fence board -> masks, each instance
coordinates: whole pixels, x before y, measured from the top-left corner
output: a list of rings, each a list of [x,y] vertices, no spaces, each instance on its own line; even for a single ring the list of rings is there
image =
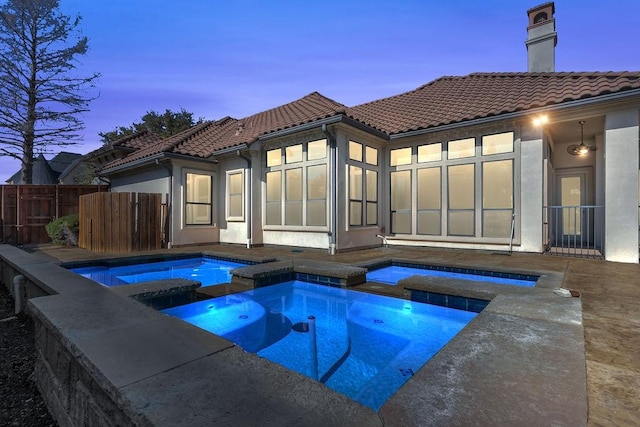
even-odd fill
[[[162,202],[162,194],[117,192],[119,193],[97,193],[80,197],[81,210],[80,223],[80,233],[82,237],[79,242],[79,246],[97,252],[126,252],[159,249],[163,247],[166,230],[166,224],[163,220],[166,216],[166,207]]]
[[[50,241],[44,226],[58,217],[79,213],[79,196],[91,193],[108,191],[106,186],[86,185],[2,185],[0,191],[0,242],[12,244],[25,244],[46,243]]]

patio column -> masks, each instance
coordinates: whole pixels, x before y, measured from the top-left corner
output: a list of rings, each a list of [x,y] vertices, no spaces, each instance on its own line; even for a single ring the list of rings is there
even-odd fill
[[[543,130],[539,127],[525,125],[522,131],[520,149],[520,180],[521,184],[520,195],[520,211],[515,211],[520,215],[521,233],[521,251],[526,252],[535,252],[539,253],[543,251],[543,199],[544,177],[543,157],[544,151]]]
[[[635,109],[625,110],[606,114],[604,135],[605,193],[605,260],[612,261],[634,263],[638,263],[638,204],[639,130],[639,111]]]

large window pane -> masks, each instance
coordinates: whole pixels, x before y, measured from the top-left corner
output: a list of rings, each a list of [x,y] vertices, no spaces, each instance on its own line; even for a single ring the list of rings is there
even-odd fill
[[[363,151],[362,144],[353,141],[349,141],[349,159],[361,162],[363,159]]]
[[[366,146],[366,163],[376,166],[378,165],[378,151],[377,149],[372,147]]]
[[[212,223],[211,218],[211,205],[195,204],[186,204],[186,225],[209,225]]]
[[[466,139],[456,140],[448,142],[448,159],[453,159],[473,157],[475,156],[475,138],[468,138]]]
[[[327,146],[326,139],[322,139],[315,141],[309,142],[307,145],[307,160],[313,160],[326,158]]]
[[[349,166],[349,199],[362,200],[362,186],[363,188],[362,179],[362,168],[354,166]]]
[[[449,235],[458,236],[474,236],[474,211],[449,211]]]
[[[229,205],[228,206],[228,218],[241,218],[243,215],[243,200],[242,195],[231,195],[230,193],[228,200]]]
[[[307,167],[307,199],[326,199],[326,164]]]
[[[240,173],[231,173],[227,175],[228,181],[228,195],[227,218],[236,219],[237,220],[243,218],[243,188],[244,184],[243,175],[240,171]]]
[[[371,170],[366,170],[366,195],[367,201],[372,202],[377,202],[377,180],[378,172]]]
[[[326,225],[326,164],[307,167],[307,225],[312,226],[321,226]]]
[[[475,204],[474,189],[474,164],[464,164],[466,165],[448,166],[448,187],[449,209],[473,209]]]
[[[285,148],[285,160],[287,164],[298,162],[302,162],[302,144],[296,144],[298,145],[289,146]]]
[[[441,210],[431,211],[418,211],[417,216],[417,233],[427,235],[441,235]]]
[[[275,171],[273,172],[268,172],[266,175],[266,183],[267,191],[266,198],[267,202],[281,202],[281,171]]]
[[[281,165],[282,160],[281,155],[281,149],[280,148],[276,149],[267,151],[267,167],[276,166]]]
[[[510,238],[512,217],[512,210],[485,210],[483,213],[483,217],[482,221],[483,225],[483,237],[506,238]]]
[[[367,225],[376,225],[378,221],[377,214],[377,202],[367,202],[367,213],[366,211],[367,219]]]
[[[505,161],[487,162],[482,163],[483,171],[482,178],[483,186],[483,209],[513,208],[513,183],[512,160],[503,160]]]
[[[418,163],[438,161],[442,161],[442,143],[434,143],[436,144],[423,145],[418,147]]]
[[[349,204],[349,225],[354,226],[362,226],[362,201],[355,201],[351,200]]]
[[[266,225],[281,225],[281,203],[280,202],[276,203],[266,203]]]
[[[397,171],[391,173],[391,211],[392,233],[396,233],[407,234],[411,233],[411,171]]]
[[[391,227],[392,233],[399,234],[411,234],[411,211],[397,211],[391,213]]]
[[[285,225],[302,225],[302,168],[296,168],[294,169],[289,169],[285,171]]]
[[[266,225],[281,225],[282,218],[281,217],[282,186],[281,177],[281,171],[275,171],[266,173],[266,185],[267,189],[266,196]]]
[[[211,203],[211,176],[198,174],[186,173],[186,201],[189,203]]]
[[[441,168],[429,168],[427,169],[420,169],[417,171],[418,189],[418,210],[433,209],[441,209]]]
[[[392,210],[396,210],[411,209],[411,171],[399,171],[391,173],[391,206]]]
[[[513,132],[507,132],[499,134],[483,136],[482,139],[482,155],[489,155],[503,153],[513,152],[514,135]]]
[[[406,148],[403,148],[391,150],[390,155],[390,165],[393,166],[404,165],[411,164],[412,160],[411,159],[412,150],[410,146]]]
[[[307,200],[307,226],[326,226],[326,200]]]

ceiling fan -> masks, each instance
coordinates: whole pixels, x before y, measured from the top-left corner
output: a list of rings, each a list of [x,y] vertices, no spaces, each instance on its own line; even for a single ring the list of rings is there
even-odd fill
[[[594,151],[598,148],[595,146],[589,146],[585,145],[584,140],[584,127],[585,121],[581,119],[580,123],[581,129],[581,144],[572,144],[567,147],[567,152],[572,155],[583,156],[587,154],[591,151]]]

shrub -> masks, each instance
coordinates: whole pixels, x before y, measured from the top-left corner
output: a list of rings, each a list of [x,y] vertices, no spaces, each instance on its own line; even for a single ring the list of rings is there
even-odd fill
[[[45,227],[48,235],[54,244],[58,245],[77,246],[77,239],[79,228],[79,218],[77,214],[74,214],[58,218],[49,223]]]

